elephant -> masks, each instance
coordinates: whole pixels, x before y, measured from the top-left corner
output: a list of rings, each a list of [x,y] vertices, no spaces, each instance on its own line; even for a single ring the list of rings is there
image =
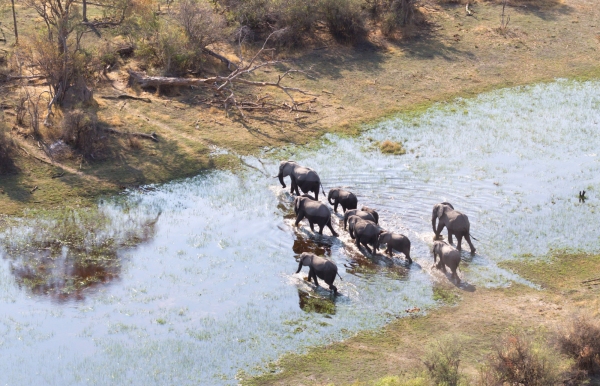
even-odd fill
[[[299,187],[303,193],[314,192],[316,201],[318,200],[319,192],[319,186],[325,195],[319,176],[314,170],[300,165],[294,161],[283,161],[280,163],[278,177],[283,188],[286,188],[283,178],[290,175],[291,181],[290,193],[300,196]]]
[[[470,223],[467,216],[464,214],[455,210],[449,203],[444,202],[435,205],[432,212],[432,227],[435,234],[435,239],[438,239],[443,228],[447,226],[448,232],[448,243],[453,244],[452,235],[457,236],[457,248],[460,252],[461,248],[462,238],[464,237],[469,245],[472,253],[475,253],[476,250],[471,241],[470,228]],[[436,230],[436,219],[439,219],[439,222]]]
[[[314,280],[314,284],[318,287],[317,277],[323,280],[327,284],[329,285],[329,289],[333,291],[336,296],[337,294],[337,287],[333,285],[333,283],[337,274],[339,277],[337,266],[331,261],[312,253],[307,252],[303,252],[300,256],[298,269],[295,274],[300,272],[303,266],[309,266],[309,270],[308,281]]]
[[[361,243],[369,253],[372,254],[377,251],[377,244],[380,233],[384,232],[373,221],[364,220],[357,216],[351,216],[348,220],[349,227],[349,231],[351,238],[356,240],[356,246],[359,247]],[[373,246],[374,252],[369,248],[368,243]]]
[[[456,272],[460,263],[461,259],[460,252],[455,248],[443,241],[435,241],[433,246],[434,260],[434,266],[436,262],[436,257],[439,257],[439,261],[436,266],[438,269],[442,269],[446,273],[446,267],[449,267],[452,273],[452,280],[456,279],[456,284],[460,284],[461,281]]]
[[[313,200],[308,197],[297,196],[294,200],[294,210],[297,217],[294,225],[298,226],[301,220],[306,217],[309,222],[311,230],[314,232],[314,224],[316,223],[320,228],[318,233],[322,235],[323,227],[328,226],[333,236],[338,237],[338,234],[333,230],[331,219],[331,213],[328,207],[324,204],[318,201]]]
[[[356,209],[350,209],[352,210],[347,210],[344,214],[344,230],[348,229],[347,228],[347,222],[349,218],[349,217],[354,215],[359,217],[365,220],[374,221],[372,222],[377,223],[377,222],[375,218],[372,214],[365,211],[360,210]]]
[[[334,206],[334,210],[337,214],[337,209],[338,205],[341,205],[344,212],[350,209],[357,209],[357,200],[356,196],[352,193],[348,191],[344,190],[340,188],[334,188],[329,190],[328,195],[328,202]]]
[[[375,210],[366,206],[361,207],[361,211],[367,212],[369,213],[373,216],[375,220],[374,222],[377,224],[378,224],[379,215],[378,214]]]
[[[404,254],[409,264],[412,264],[412,260],[410,256],[410,250],[411,244],[409,239],[404,235],[386,231],[380,234],[376,245],[376,249],[378,249],[380,244],[387,244],[387,248],[386,252],[391,258],[394,249]]]

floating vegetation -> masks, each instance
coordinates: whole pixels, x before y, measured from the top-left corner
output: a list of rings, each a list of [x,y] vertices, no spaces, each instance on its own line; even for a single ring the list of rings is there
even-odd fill
[[[336,309],[334,301],[330,298],[324,298],[304,291],[299,289],[298,291],[300,308],[304,311],[309,313],[316,312],[314,313],[334,315],[336,313]]]
[[[406,151],[402,144],[402,143],[389,140],[383,140],[379,145],[379,147],[382,153],[389,154],[398,155],[402,155],[406,154]]]

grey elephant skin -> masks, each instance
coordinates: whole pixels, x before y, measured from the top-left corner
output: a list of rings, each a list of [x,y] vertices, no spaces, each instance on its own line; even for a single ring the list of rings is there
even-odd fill
[[[376,219],[375,218],[372,214],[365,211],[360,210],[356,209],[350,209],[352,210],[347,210],[344,214],[344,219],[343,217],[344,225],[344,230],[348,229],[347,228],[347,223],[350,216],[357,216],[365,220],[371,221],[375,223],[377,223]]]
[[[456,284],[460,284],[461,281],[456,272],[460,263],[461,259],[460,252],[455,248],[443,241],[435,241],[433,246],[434,260],[434,265],[436,262],[436,257],[439,257],[439,261],[436,266],[437,268],[442,270],[446,273],[446,267],[450,268],[452,274],[451,278],[456,281]]]
[[[448,202],[444,202],[435,205],[432,212],[432,227],[435,234],[435,238],[438,239],[444,227],[446,227],[448,231],[448,243],[453,244],[452,235],[457,236],[457,248],[460,252],[463,236],[471,248],[471,253],[475,253],[476,250],[471,241],[470,230],[470,223],[468,217],[464,214],[455,210]],[[436,218],[439,222],[436,230]]]
[[[316,200],[318,200],[319,192],[319,188],[322,187],[320,179],[317,173],[311,169],[300,165],[294,161],[283,161],[280,163],[278,177],[283,188],[286,188],[283,178],[289,176],[291,179],[290,194],[300,196],[299,188],[304,193],[314,192]],[[325,194],[324,189],[322,194]]]
[[[296,220],[295,225],[298,226],[301,220],[305,218],[309,221],[310,228],[314,233],[314,224],[317,224],[320,228],[318,233],[322,235],[323,227],[327,226],[330,230],[333,236],[337,237],[338,235],[333,229],[331,221],[331,213],[328,207],[324,204],[318,201],[313,200],[308,197],[303,197],[299,196],[294,199],[294,209],[296,216]]]
[[[409,264],[412,264],[412,260],[410,256],[410,250],[411,244],[409,239],[404,235],[386,231],[385,231],[380,234],[377,243],[376,248],[377,250],[382,243],[387,245],[386,253],[391,257],[393,254],[393,250],[403,253],[405,257]]]
[[[367,212],[371,214],[374,217],[375,221],[374,221],[377,225],[378,223],[379,217],[378,212],[373,209],[366,206],[362,206],[361,211]]]
[[[313,253],[305,252],[300,255],[298,270],[297,269],[296,274],[300,272],[303,266],[309,266],[308,282],[312,279],[317,287],[319,286],[317,279],[317,277],[323,280],[336,295],[337,293],[337,287],[333,285],[337,274],[338,268],[334,263]]]
[[[342,205],[341,206],[344,212],[350,209],[357,209],[357,197],[352,193],[348,191],[344,190],[340,188],[334,188],[329,190],[328,195],[328,201],[334,208],[334,212],[337,212],[338,205]]]
[[[382,231],[377,224],[371,221],[364,220],[357,216],[351,216],[348,220],[348,225],[350,237],[356,240],[356,246],[359,247],[361,243],[369,253],[372,254],[377,251],[377,244],[379,235]],[[367,244],[372,244],[374,250],[372,251]]]

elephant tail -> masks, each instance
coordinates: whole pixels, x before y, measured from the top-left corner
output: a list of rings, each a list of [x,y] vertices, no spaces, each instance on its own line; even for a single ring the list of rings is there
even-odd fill
[[[469,233],[469,236],[475,240],[476,241],[480,241],[478,239],[473,236],[473,235]]]
[[[339,275],[340,274],[336,272],[337,275],[340,279],[341,280],[343,281],[342,277]]]

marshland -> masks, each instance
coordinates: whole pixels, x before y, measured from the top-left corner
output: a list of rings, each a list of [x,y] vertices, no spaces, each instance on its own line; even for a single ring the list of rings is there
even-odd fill
[[[465,384],[597,384],[600,350],[597,346],[600,284],[599,231],[596,226],[599,184],[600,108],[598,9],[586,0],[473,2],[405,1],[416,12],[404,22],[391,18],[393,7],[363,13],[355,1],[346,10],[364,19],[363,30],[352,31],[357,41],[337,36],[320,13],[306,25],[311,39],[295,44],[293,30],[271,36],[271,30],[288,22],[286,2],[269,2],[252,33],[230,40],[249,10],[232,1],[211,20],[223,35],[202,47],[223,57],[193,57],[194,47],[181,22],[180,6],[203,6],[195,11],[210,12],[203,2],[134,2],[121,19],[109,13],[128,2],[88,4],[88,29],[106,21],[99,34],[74,28],[90,66],[86,86],[94,95],[86,104],[57,103],[45,118],[47,105],[60,91],[42,71],[34,43],[45,39],[43,22],[30,0],[15,3],[21,33],[19,45],[11,33],[12,13],[8,2],[1,13],[0,90],[1,106],[0,169],[0,318],[1,382],[8,384],[182,384],[186,385],[277,384],[394,385]],[[312,232],[306,220],[294,227],[293,195],[274,178],[281,160],[294,160],[317,171],[326,192],[339,186],[357,195],[359,205],[377,209],[381,228],[406,235],[411,241],[411,265],[397,252],[393,257],[358,249],[343,227],[342,212],[331,214],[338,237]],[[140,87],[136,73],[188,80],[232,72],[223,64],[258,53],[266,39],[269,54],[285,60],[243,76],[250,82],[269,82],[283,75],[283,85],[304,90],[290,101],[285,92],[241,87],[232,89],[241,102],[232,104],[202,87]],[[469,217],[477,253],[462,250],[458,285],[433,266],[431,208],[444,200]],[[306,281],[307,270],[295,275],[298,256],[305,251],[326,257],[338,267],[337,295]],[[546,371],[534,380],[515,380],[500,364],[519,347]],[[256,112],[246,108],[268,96],[270,108]],[[179,40],[181,52],[165,50]],[[311,5],[335,7],[335,0]],[[151,24],[135,16],[154,15]],[[114,55],[131,44],[132,52]]]

